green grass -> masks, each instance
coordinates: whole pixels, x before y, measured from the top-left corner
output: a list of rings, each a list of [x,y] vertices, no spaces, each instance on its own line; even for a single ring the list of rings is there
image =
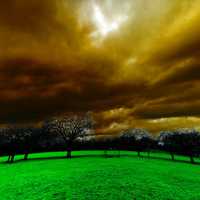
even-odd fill
[[[30,155],[31,160],[25,161],[19,161],[23,156],[17,156],[17,162],[10,164],[5,163],[6,158],[1,158],[0,167],[0,200],[135,200],[200,200],[200,165],[194,165],[182,162],[173,162],[169,160],[165,160],[165,158],[170,158],[168,154],[154,153],[151,155],[154,157],[159,157],[164,159],[146,158],[148,157],[138,158],[134,152],[122,152],[120,158],[116,157],[108,158],[103,157],[103,151],[83,151],[72,153],[77,157],[70,159],[60,158],[66,154],[65,152],[34,154]],[[190,160],[187,158],[178,156],[178,160]]]

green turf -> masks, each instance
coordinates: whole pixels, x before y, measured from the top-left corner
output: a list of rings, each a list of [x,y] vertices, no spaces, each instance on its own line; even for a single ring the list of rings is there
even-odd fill
[[[151,155],[154,157],[159,157],[163,159],[152,158],[148,159],[148,157],[138,158],[134,152],[122,152],[120,157],[111,157],[107,158],[103,157],[104,151],[83,151],[72,153],[77,157],[70,159],[60,158],[66,154],[64,152],[52,153],[34,154],[30,155],[31,160],[25,161],[20,161],[21,156],[18,156],[15,163],[10,165],[4,162],[6,158],[1,158],[0,167],[0,200],[135,200],[200,200],[200,165],[194,165],[182,162],[174,162],[164,159],[170,157],[166,154],[161,154],[155,153]],[[188,160],[188,158],[182,157],[176,157],[180,160]]]

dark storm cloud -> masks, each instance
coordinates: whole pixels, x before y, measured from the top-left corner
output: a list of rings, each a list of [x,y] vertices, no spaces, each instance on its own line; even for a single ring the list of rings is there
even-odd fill
[[[193,102],[193,104],[189,103],[173,103],[171,104],[169,103],[157,105],[156,104],[154,105],[149,104],[149,105],[138,108],[135,111],[135,115],[138,116],[143,119],[154,119],[171,117],[188,116],[199,116],[200,114],[200,102]]]
[[[56,67],[52,64],[29,59],[18,59],[5,61],[1,63],[0,79],[1,83],[0,87],[1,91],[1,96],[0,103],[2,107],[0,115],[1,122],[12,121],[23,121],[40,120],[51,115],[60,114],[68,112],[85,112],[88,110],[98,111],[120,106],[130,102],[129,94],[134,90],[139,92],[144,86],[143,84],[133,83],[132,85],[122,84],[114,85],[105,83],[105,75],[99,73],[97,69],[92,71],[85,71],[81,68],[79,69],[75,66],[68,66]],[[69,71],[65,69],[69,67]]]
[[[176,67],[170,71],[162,78],[158,82],[158,84],[163,85],[164,85],[183,84],[187,82],[191,82],[198,81],[200,80],[200,74],[198,73],[200,68],[200,62],[198,58],[199,56],[198,54],[197,57],[194,59],[189,59],[181,64],[179,67]]]
[[[57,9],[56,2],[52,0],[41,0],[43,1],[35,0],[30,0],[27,4],[27,0],[8,0],[6,1],[2,1],[0,7],[0,23],[4,25],[13,29],[16,29],[20,31],[23,29],[23,30],[32,31],[35,29],[44,29],[48,25],[44,22],[54,21],[55,20],[52,16],[56,15]]]

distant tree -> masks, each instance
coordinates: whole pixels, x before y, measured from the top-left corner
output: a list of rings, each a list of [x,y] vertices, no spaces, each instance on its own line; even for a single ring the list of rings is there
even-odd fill
[[[11,159],[11,155],[13,154],[13,146],[12,144],[14,143],[15,137],[16,136],[12,135],[9,128],[5,127],[6,128],[1,128],[0,131],[0,145],[1,155],[8,155],[8,161],[9,163]]]
[[[21,139],[22,139],[20,134],[19,129],[15,128],[17,127],[12,126],[12,127],[10,126],[5,129],[5,133],[8,140],[8,144],[7,148],[8,152],[7,151],[8,155],[8,162],[13,163],[15,156],[19,151],[21,144]]]
[[[43,128],[47,133],[60,134],[65,142],[65,143],[67,147],[67,158],[71,158],[71,154],[73,142],[78,138],[83,137],[91,133],[90,132],[89,130],[92,129],[93,125],[93,121],[90,115],[88,114],[84,115],[86,116],[81,117],[74,115],[74,116],[59,118],[54,119],[44,122]]]
[[[158,139],[158,145],[161,149],[162,150],[169,152],[171,156],[171,158],[174,162],[175,158],[174,155],[176,151],[177,147],[175,141],[174,143],[173,138],[174,136],[172,131],[161,131],[159,136]]]
[[[1,127],[0,130],[0,155],[7,155],[8,149],[8,144],[9,142],[7,134],[7,128]]]
[[[119,136],[110,135],[106,135],[108,136],[105,136],[99,140],[97,141],[100,143],[101,147],[104,151],[104,156],[107,157],[120,157],[120,140]]]
[[[122,148],[128,149],[130,150],[134,150],[138,152],[138,156],[140,156],[140,152],[143,151],[147,151],[149,156],[150,152],[150,150],[152,146],[153,142],[153,138],[152,137],[148,132],[147,130],[139,128],[134,128],[136,129],[130,129],[125,131],[120,134],[120,138],[122,146]]]
[[[8,162],[12,163],[14,160],[16,154],[21,153],[19,154],[24,154],[24,160],[27,160],[28,158],[28,154],[34,150],[40,138],[41,134],[41,129],[37,128],[25,127],[21,127],[11,126],[0,130],[1,138],[2,136],[4,137],[3,144],[0,146],[4,148],[4,154],[8,154]]]
[[[194,163],[194,157],[198,156],[199,155],[200,145],[200,135],[198,131],[194,129],[179,129],[174,132],[175,136],[175,140],[177,144],[178,148],[178,153],[184,154],[190,158],[190,162],[193,163]]]
[[[194,157],[199,155],[200,145],[200,135],[198,131],[194,129],[178,129],[171,132],[163,132],[160,134],[160,138],[159,141],[160,145],[164,147],[164,149],[170,152],[173,161],[174,159],[174,154],[176,153],[185,155],[189,157],[191,163],[194,163]]]
[[[133,129],[130,129],[126,130],[121,133],[120,134],[120,145],[122,149],[127,150],[134,150],[135,140],[135,136],[132,130]]]
[[[21,136],[21,143],[24,155],[24,160],[27,160],[28,158],[29,153],[30,153],[37,149],[39,143],[40,137],[41,139],[43,132],[42,134],[42,129],[40,128],[28,127],[24,127],[26,128],[21,128],[21,130],[18,130],[22,132],[18,134],[22,135]]]

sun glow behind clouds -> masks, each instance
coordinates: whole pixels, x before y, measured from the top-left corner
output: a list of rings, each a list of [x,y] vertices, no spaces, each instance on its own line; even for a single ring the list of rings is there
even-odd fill
[[[96,31],[91,35],[95,36],[99,35],[103,37],[107,36],[108,33],[118,30],[122,23],[126,21],[128,17],[122,15],[116,16],[114,20],[109,20],[108,17],[106,17],[100,7],[96,4],[94,4],[93,7],[93,18],[96,28],[97,26],[98,31]]]

